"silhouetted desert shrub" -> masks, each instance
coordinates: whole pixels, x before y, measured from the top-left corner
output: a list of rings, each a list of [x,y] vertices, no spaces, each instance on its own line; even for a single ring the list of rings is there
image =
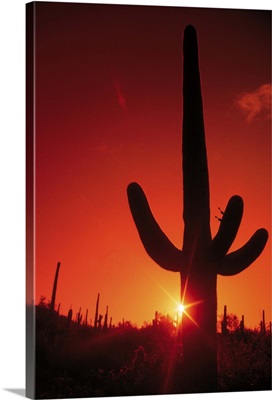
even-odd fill
[[[239,336],[239,332],[235,332],[227,337],[220,337],[218,341],[218,356],[219,362],[218,375],[219,391],[244,391],[271,390],[271,338],[270,334],[262,335],[259,332],[247,330],[243,339]]]
[[[177,393],[183,393],[180,384],[183,371],[183,361],[181,333],[167,318],[162,318],[156,326],[148,325],[138,329],[129,323],[121,324],[115,328],[99,331],[93,328],[73,323],[67,329],[67,317],[60,316],[43,307],[36,307],[36,398],[58,398],[120,396]],[[258,390],[271,390],[271,338],[269,334],[264,335],[256,331],[246,330],[242,338],[238,329],[227,336],[218,335],[218,391]]]

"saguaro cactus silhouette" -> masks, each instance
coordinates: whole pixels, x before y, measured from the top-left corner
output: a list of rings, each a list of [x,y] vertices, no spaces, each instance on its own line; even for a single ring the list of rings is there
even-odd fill
[[[265,229],[259,229],[243,247],[236,251],[227,254],[236,236],[241,220],[243,212],[243,199],[236,195],[230,199],[222,216],[218,232],[213,239],[211,235],[210,222],[209,185],[204,125],[198,56],[197,34],[194,26],[187,26],[184,32],[183,53],[184,57],[183,68],[183,116],[182,139],[183,175],[183,209],[184,230],[182,251],[175,247],[161,229],[153,216],[143,190],[137,183],[131,183],[128,187],[128,196],[131,212],[143,244],[150,257],[164,269],[181,273],[181,297],[184,304],[187,308],[183,316],[183,375],[180,390],[184,392],[195,392],[216,391],[217,387],[216,321],[216,311],[217,307],[216,288],[217,274],[228,276],[239,273],[249,266],[261,253],[269,236]]]
[[[55,275],[53,287],[51,301],[50,306],[50,310],[53,311],[54,311],[55,307],[55,303],[57,287],[59,273],[60,265],[62,265],[58,261]]]

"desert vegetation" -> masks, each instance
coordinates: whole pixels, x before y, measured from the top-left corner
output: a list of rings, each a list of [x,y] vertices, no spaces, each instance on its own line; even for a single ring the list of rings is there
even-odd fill
[[[180,377],[184,371],[182,333],[182,324],[178,324],[172,318],[156,313],[152,322],[139,327],[128,321],[123,321],[115,325],[106,324],[92,325],[77,313],[72,318],[72,310],[65,316],[50,308],[50,303],[43,298],[35,308],[36,324],[36,398],[63,398],[158,394],[183,393]],[[253,330],[246,328],[236,315],[224,313],[218,320],[217,347],[218,369],[217,376],[218,384],[217,391],[226,391],[267,390],[271,389],[271,324],[267,324],[265,330],[260,328]],[[220,328],[226,323],[224,332]],[[106,315],[99,319],[105,321]]]

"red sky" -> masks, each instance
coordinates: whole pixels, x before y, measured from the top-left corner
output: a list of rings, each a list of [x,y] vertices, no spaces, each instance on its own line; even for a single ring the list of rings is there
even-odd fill
[[[244,198],[244,215],[233,249],[242,246],[258,228],[264,227],[271,233],[271,119],[270,110],[271,82],[271,12],[260,11],[197,9],[192,8],[96,5],[55,3],[37,3],[36,10],[35,77],[36,81],[35,104],[36,114],[35,241],[35,297],[37,302],[42,294],[50,300],[57,261],[61,262],[56,302],[61,304],[61,312],[66,314],[71,305],[75,314],[81,306],[83,313],[88,307],[90,318],[94,317],[96,296],[100,293],[100,312],[104,314],[107,304],[114,324],[124,319],[140,324],[152,320],[155,311],[173,313],[179,299],[180,279],[178,274],[163,270],[148,257],[140,241],[128,207],[126,186],[136,180],[144,189],[155,217],[164,231],[177,247],[181,248],[183,238],[181,144],[182,102],[182,46],[183,30],[187,24],[194,24],[198,33],[210,184],[212,233],[216,234],[219,224],[215,217],[234,193]],[[258,260],[245,271],[235,277],[218,277],[218,313],[222,314],[224,304],[240,318],[244,313],[246,326],[256,327],[265,308],[267,320],[271,320],[271,239]]]

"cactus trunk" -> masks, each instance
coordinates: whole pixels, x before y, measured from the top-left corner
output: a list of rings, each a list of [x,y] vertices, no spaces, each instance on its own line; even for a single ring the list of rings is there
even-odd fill
[[[212,392],[217,390],[217,358],[216,335],[216,312],[217,308],[216,285],[216,276],[215,274],[207,280],[200,276],[196,276],[194,273],[187,276],[181,286],[183,291],[182,296],[183,304],[188,306],[183,315],[182,320],[183,359],[183,376],[179,385],[182,392],[186,393],[201,392]],[[201,265],[204,269],[209,268],[208,264],[202,263]],[[195,266],[192,263],[191,270],[193,271]]]
[[[183,211],[184,227],[184,231],[183,252],[190,257],[197,240],[199,247],[205,249],[211,239],[210,226],[209,185],[207,158],[205,139],[204,121],[199,69],[197,39],[195,30],[191,27],[187,27],[184,34],[184,41],[183,52],[184,56],[183,71],[183,122],[182,137],[183,181],[183,197],[184,207]]]
[[[209,190],[209,184],[203,112],[198,57],[198,52],[196,32],[191,26],[185,30],[183,52],[184,56],[183,75],[183,120],[182,143],[183,168],[184,236],[182,252],[187,260],[181,273],[182,302],[188,306],[188,314],[185,313],[183,320],[183,342],[184,368],[187,377],[183,380],[183,388],[184,392],[212,391],[216,390],[217,363],[216,358],[216,280],[217,272],[214,264],[206,261],[207,248],[211,240],[210,225]]]

